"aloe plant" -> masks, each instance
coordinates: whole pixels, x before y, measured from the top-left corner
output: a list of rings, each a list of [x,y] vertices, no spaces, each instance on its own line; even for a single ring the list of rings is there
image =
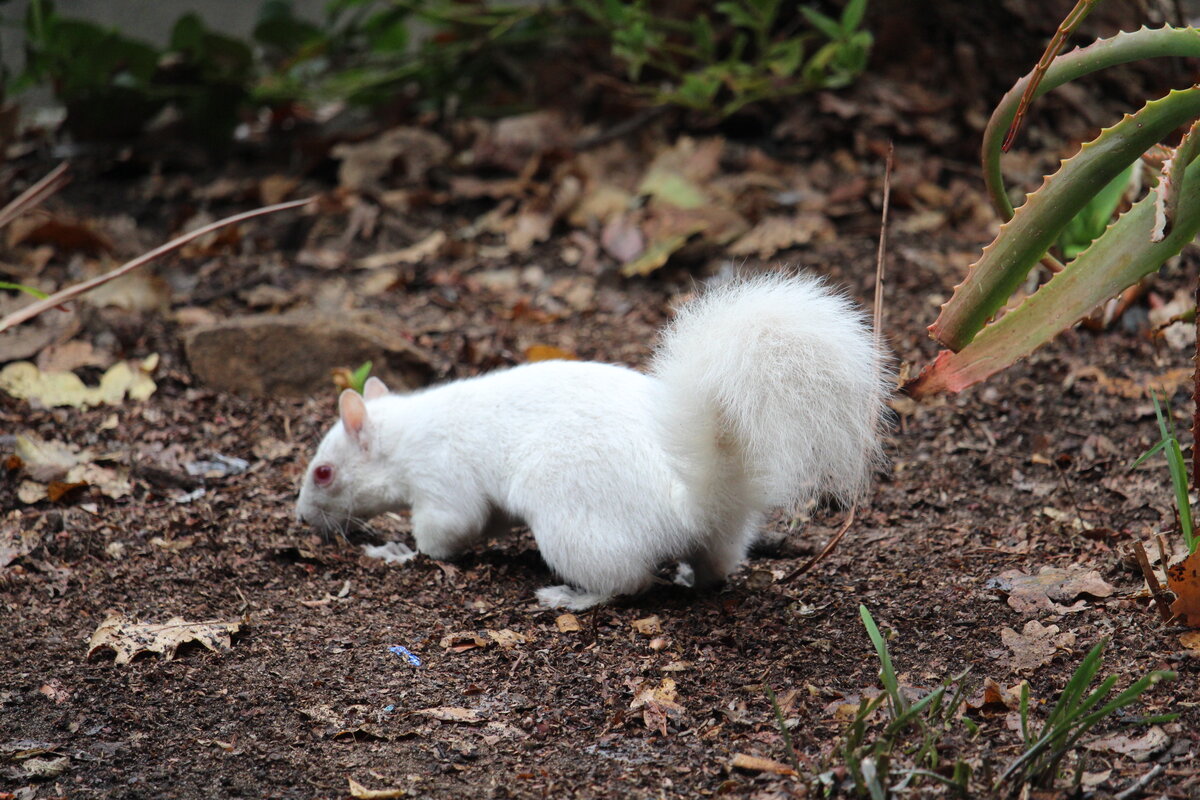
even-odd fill
[[[960,391],[991,376],[1029,354],[1112,297],[1154,271],[1189,244],[1200,231],[1200,167],[1194,162],[1200,143],[1200,86],[1171,92],[1105,130],[1071,157],[1015,210],[1009,201],[1000,172],[1002,144],[1031,82],[1033,98],[1079,77],[1116,64],[1162,56],[1200,57],[1200,29],[1168,27],[1125,32],[1058,57],[1018,81],[998,105],[983,136],[982,160],[989,197],[1005,223],[929,328],[932,336],[947,348],[905,389],[914,396]],[[1144,154],[1177,129],[1188,127],[1152,189],[1063,267],[1048,255],[1050,248],[1081,214],[1091,213],[1093,200]],[[1056,273],[1040,288],[998,319],[994,319],[1036,264],[1049,260]],[[1081,0],[1073,14],[1090,8],[1096,0]]]

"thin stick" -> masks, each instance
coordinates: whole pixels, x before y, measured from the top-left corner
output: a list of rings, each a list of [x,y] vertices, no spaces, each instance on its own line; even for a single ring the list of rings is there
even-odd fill
[[[885,273],[885,257],[887,224],[890,201],[890,179],[893,167],[894,147],[894,142],[890,141],[885,170],[880,235],[877,256],[877,265],[873,311],[873,325],[875,340],[877,344],[882,340],[883,292]]]
[[[71,179],[66,174],[69,167],[68,162],[63,162],[46,175],[15,198],[0,210],[0,228],[4,227],[22,214],[38,205],[65,185]]]
[[[1165,769],[1165,765],[1159,764],[1153,768],[1130,784],[1129,786],[1114,796],[1116,800],[1127,800],[1141,793],[1145,786],[1160,775]]]
[[[312,201],[311,197],[255,209],[225,218],[183,235],[107,273],[59,291],[48,297],[17,310],[0,321],[0,333],[9,329],[69,300],[85,293],[181,247],[186,244],[218,229],[256,217],[305,205]]]
[[[854,521],[856,506],[852,506],[845,521],[840,529],[830,540],[822,551],[803,565],[782,579],[780,583],[784,584],[789,583],[813,568],[817,564],[831,554]]]
[[[1144,548],[1140,540],[1135,540],[1133,544],[1133,551],[1148,585],[1156,607],[1164,623],[1171,619],[1170,603],[1154,572]]]

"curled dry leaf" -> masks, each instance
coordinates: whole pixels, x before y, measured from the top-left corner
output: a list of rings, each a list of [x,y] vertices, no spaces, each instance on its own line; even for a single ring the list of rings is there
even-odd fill
[[[175,617],[162,624],[141,623],[122,615],[111,615],[99,626],[90,638],[87,654],[89,659],[101,651],[112,650],[115,654],[116,665],[126,664],[142,653],[157,652],[170,661],[180,646],[195,641],[213,652],[228,651],[232,647],[231,636],[240,630],[240,623],[219,621],[187,622],[181,617]]]
[[[1168,587],[1177,597],[1171,607],[1172,613],[1188,627],[1200,627],[1200,548],[1167,569]]]
[[[731,761],[731,768],[755,772],[765,772],[780,775],[788,776],[796,774],[793,768],[780,762],[765,758],[741,753],[737,753]]]
[[[440,647],[454,652],[462,652],[476,648],[483,649],[492,645],[493,641],[472,631],[456,632],[445,635],[440,641]]]
[[[566,613],[557,617],[555,623],[559,632],[563,633],[576,632],[582,630],[579,620],[574,614]]]
[[[683,716],[684,708],[678,702],[678,695],[674,679],[667,677],[656,686],[649,681],[628,680],[627,685],[636,692],[629,706],[631,710],[641,710],[645,727],[652,730],[656,729],[666,737],[668,718],[677,718]]]
[[[1085,744],[1086,749],[1097,752],[1113,753],[1130,757],[1136,762],[1143,762],[1166,749],[1171,743],[1171,737],[1159,726],[1153,726],[1140,736],[1132,736],[1125,734],[1113,734]]]
[[[634,629],[640,634],[647,636],[654,636],[662,633],[663,631],[661,619],[656,615],[645,618],[636,620],[631,623]]]

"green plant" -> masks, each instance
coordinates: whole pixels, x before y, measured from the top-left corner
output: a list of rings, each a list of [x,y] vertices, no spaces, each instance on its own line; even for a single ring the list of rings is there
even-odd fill
[[[350,388],[360,394],[363,394],[366,382],[370,374],[373,364],[369,359],[350,374]]]
[[[703,11],[686,21],[651,10],[645,0],[630,3],[619,0],[573,0],[574,4],[610,37],[612,55],[624,64],[629,81],[641,82],[644,70],[651,69],[666,87],[647,90],[658,104],[672,104],[720,115],[731,115],[751,103],[781,98],[821,88],[846,86],[865,68],[872,41],[871,33],[860,28],[867,0],[848,0],[837,20],[808,7],[800,7],[804,20],[788,19],[782,0],[727,0],[713,5],[713,15]]]
[[[1131,470],[1138,467],[1155,454],[1162,450],[1166,458],[1175,494],[1179,526],[1189,553],[1194,553],[1200,543],[1200,538],[1195,534],[1190,502],[1187,470],[1179,442],[1175,433],[1173,419],[1169,422],[1161,407],[1157,392],[1151,392],[1160,434],[1160,441],[1139,457],[1131,466]]]
[[[1176,673],[1168,671],[1154,671],[1144,676],[1102,706],[1117,682],[1117,676],[1108,676],[1090,693],[1084,695],[1098,673],[1103,653],[1108,641],[1107,636],[1094,646],[1068,681],[1053,709],[1038,729],[1030,721],[1028,684],[1022,684],[1019,709],[1025,750],[1001,774],[993,788],[997,789],[1011,781],[1015,788],[1028,783],[1040,788],[1050,788],[1058,777],[1061,761],[1097,723],[1135,702],[1145,691],[1161,681],[1175,679]],[[1175,719],[1179,714],[1167,714],[1135,720],[1140,724],[1155,724]]]
[[[561,8],[546,5],[457,2],[453,0],[332,0],[327,7],[325,22],[317,27],[296,17],[288,0],[271,0],[262,6],[254,37],[268,49],[272,68],[259,83],[255,96],[268,102],[345,100],[358,105],[376,106],[393,101],[411,86],[411,101],[418,109],[440,111],[451,105],[469,113],[502,105],[502,98],[521,94],[532,81],[527,64],[568,33]],[[413,36],[413,28],[430,30],[424,37]]]
[[[1113,296],[1153,272],[1193,240],[1200,229],[1200,168],[1194,160],[1200,145],[1200,86],[1171,92],[1105,130],[1071,157],[1014,211],[999,172],[1005,132],[1012,129],[1022,103],[1081,76],[1112,65],[1161,56],[1200,57],[1200,29],[1168,27],[1125,32],[1055,58],[1059,41],[1099,0],[1080,0],[1038,69],[1021,79],[998,104],[984,134],[983,165],[989,196],[1005,223],[930,327],[931,335],[946,347],[905,389],[915,397],[945,391],[957,392],[991,376],[1029,354]],[[1064,266],[1047,254],[1050,247],[1084,214],[1092,231],[1109,221],[1094,201],[1146,152],[1181,127],[1187,128],[1152,189]],[[1056,273],[1031,296],[995,318],[1037,263],[1048,263]]]
[[[1161,681],[1175,679],[1175,672],[1152,671],[1109,700],[1118,678],[1108,676],[1090,693],[1086,692],[1098,673],[1107,639],[1102,640],[1085,657],[1061,693],[1053,709],[1039,727],[1032,719],[1028,684],[1022,684],[1019,705],[1024,751],[993,781],[984,779],[982,787],[965,757],[944,761],[944,736],[961,724],[971,739],[979,732],[979,726],[961,713],[966,697],[966,671],[949,679],[914,703],[904,697],[884,638],[866,607],[860,605],[859,613],[881,665],[879,675],[884,691],[873,699],[864,698],[843,737],[840,752],[859,796],[881,800],[924,779],[944,785],[956,796],[967,798],[989,786],[995,795],[1017,793],[1022,787],[1049,788],[1057,780],[1063,760],[1097,724],[1136,702],[1145,691]],[[891,719],[871,737],[871,719],[886,704]],[[1153,724],[1175,719],[1176,714],[1137,719],[1136,723]],[[993,774],[991,763],[984,757],[980,773]]]
[[[89,138],[123,137],[139,131],[167,106],[176,108],[190,133],[209,140],[227,140],[236,122],[241,102],[247,97],[252,75],[251,51],[246,44],[208,30],[196,14],[183,14],[173,27],[168,48],[161,49],[91,22],[60,15],[51,0],[30,0],[24,17],[25,67],[7,86],[15,92],[46,83],[68,110],[67,123],[76,133]]]
[[[23,292],[33,296],[39,299],[44,299],[49,296],[47,293],[35,288],[20,284],[0,281],[0,290],[7,290]]]

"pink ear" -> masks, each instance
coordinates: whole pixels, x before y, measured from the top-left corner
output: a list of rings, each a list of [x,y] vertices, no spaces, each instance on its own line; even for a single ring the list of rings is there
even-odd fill
[[[387,395],[389,390],[382,380],[377,377],[370,377],[366,382],[363,393],[366,400],[372,400]]]
[[[341,393],[339,400],[339,404],[341,419],[346,432],[361,448],[366,449],[367,441],[368,416],[363,397],[353,390],[346,389]]]

